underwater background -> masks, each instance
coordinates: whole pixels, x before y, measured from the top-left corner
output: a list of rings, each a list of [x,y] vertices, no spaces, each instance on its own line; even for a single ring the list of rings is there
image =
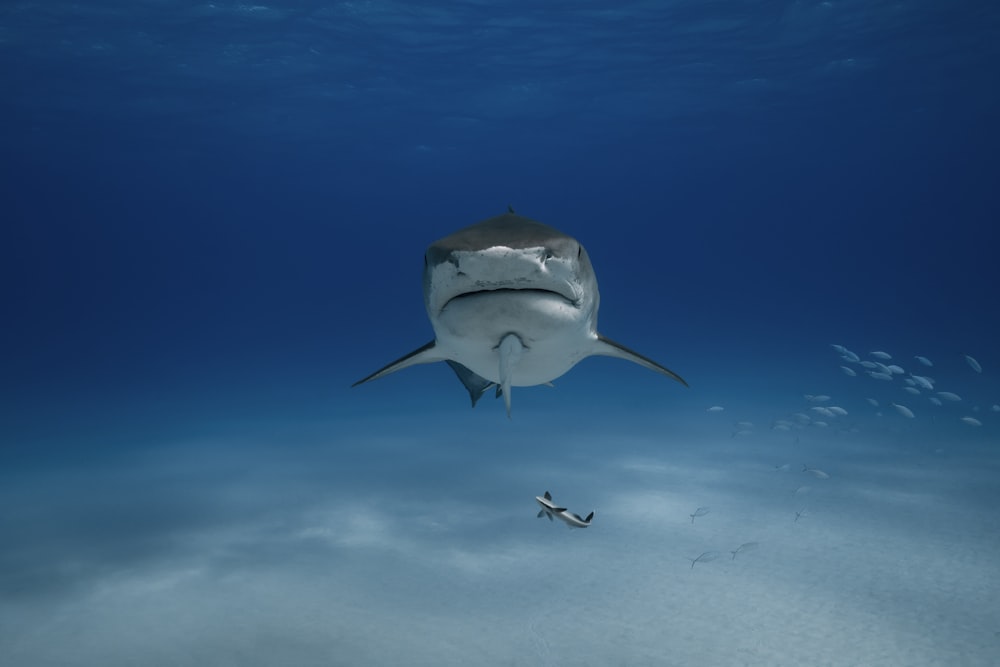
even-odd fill
[[[83,3],[11,1],[0,6],[0,659],[3,665],[992,665],[1000,651],[1000,311],[997,306],[1000,155],[1000,7],[966,0],[275,2],[264,4],[94,0]],[[433,338],[421,296],[422,255],[428,243],[508,208],[576,237],[589,250],[601,289],[600,331],[680,373],[690,389],[620,359],[589,358],[547,387],[514,388],[512,417],[489,395],[475,407],[446,364],[418,366],[352,389],[350,384]],[[543,492],[594,522],[582,531],[534,517]]]

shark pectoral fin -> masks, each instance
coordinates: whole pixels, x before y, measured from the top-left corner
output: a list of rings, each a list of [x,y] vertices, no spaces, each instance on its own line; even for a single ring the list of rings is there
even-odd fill
[[[551,512],[546,512],[547,515],[550,521],[550,522],[555,520],[554,519],[553,516]]]
[[[667,376],[679,382],[687,387],[688,383],[676,373],[652,360],[618,343],[598,334],[591,355],[609,356],[630,361]]]
[[[448,365],[451,367],[468,391],[472,402],[472,407],[475,407],[476,403],[494,383],[478,375],[459,363],[451,360],[446,360]]]
[[[545,510],[540,510],[537,514],[537,518],[543,518],[541,517],[545,514]]]
[[[368,376],[354,383],[352,387],[371,381],[392,373],[414,365],[432,363],[443,360],[443,357],[435,351],[435,342],[431,341],[423,346],[394,361]]]

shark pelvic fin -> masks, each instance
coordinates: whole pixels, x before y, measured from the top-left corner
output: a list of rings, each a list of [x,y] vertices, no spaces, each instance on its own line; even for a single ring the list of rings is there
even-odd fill
[[[687,387],[688,383],[676,373],[654,361],[618,343],[598,334],[593,350],[590,355],[609,356],[630,361],[667,376],[679,382]]]
[[[472,407],[474,407],[478,401],[494,383],[478,375],[459,363],[448,359],[447,363],[453,370],[468,391],[472,402]]]

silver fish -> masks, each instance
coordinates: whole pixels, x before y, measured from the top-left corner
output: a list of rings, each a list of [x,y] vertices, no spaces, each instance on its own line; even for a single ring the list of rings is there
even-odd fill
[[[911,419],[915,417],[914,413],[906,406],[894,403],[890,404],[903,416]]]

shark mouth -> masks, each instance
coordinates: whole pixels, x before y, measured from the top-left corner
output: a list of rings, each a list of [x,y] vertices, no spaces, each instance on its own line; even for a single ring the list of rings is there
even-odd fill
[[[505,287],[480,289],[461,293],[447,300],[442,307],[442,311],[454,302],[486,295],[501,294],[535,294],[541,296],[549,296],[559,298],[569,305],[575,307],[579,307],[580,300],[567,283],[561,290],[547,289],[535,287],[527,288],[517,288]]]

